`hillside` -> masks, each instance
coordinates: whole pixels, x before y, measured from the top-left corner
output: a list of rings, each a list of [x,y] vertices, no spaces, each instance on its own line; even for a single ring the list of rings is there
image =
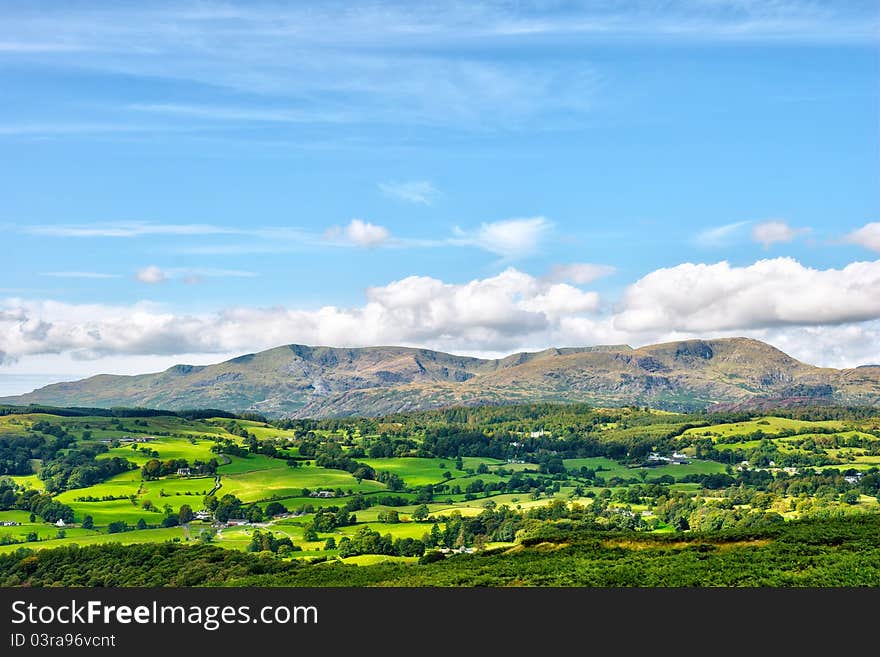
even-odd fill
[[[633,348],[626,346],[550,349],[533,353],[519,353],[495,360],[465,357],[424,349],[397,347],[339,348],[290,345],[240,357],[210,366],[176,365],[163,372],[133,376],[101,375],[74,382],[53,384],[24,395],[0,398],[0,403],[70,406],[139,406],[172,409],[195,408],[221,408],[234,411],[255,410],[272,416],[319,417],[370,415],[433,408],[453,404],[490,404],[542,401],[584,402],[608,405],[645,405],[673,410],[695,410],[718,404],[740,407],[751,404],[821,401],[827,403],[880,405],[880,367],[870,366],[840,370],[807,365],[760,341],[743,338],[683,341]]]

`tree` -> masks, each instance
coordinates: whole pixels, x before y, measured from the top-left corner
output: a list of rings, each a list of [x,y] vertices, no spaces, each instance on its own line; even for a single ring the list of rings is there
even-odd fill
[[[379,512],[377,516],[377,520],[384,523],[391,524],[396,524],[400,522],[398,510],[390,509],[388,510],[384,510]]]
[[[264,512],[266,517],[273,517],[289,511],[284,505],[276,501],[268,503]]]
[[[330,536],[326,541],[324,546],[324,550],[327,551],[336,549],[337,546],[334,537]]]
[[[93,518],[91,515],[84,516],[81,527],[84,529],[93,529],[94,525]]]
[[[422,504],[415,509],[412,514],[412,518],[417,521],[423,521],[428,518],[430,512],[428,506],[424,504]]]
[[[194,515],[191,506],[187,504],[183,504],[180,508],[178,515],[178,519],[180,524],[182,525],[190,522],[194,519]]]
[[[147,528],[147,525],[144,519],[140,518],[137,523],[136,526],[138,530],[143,530]]]

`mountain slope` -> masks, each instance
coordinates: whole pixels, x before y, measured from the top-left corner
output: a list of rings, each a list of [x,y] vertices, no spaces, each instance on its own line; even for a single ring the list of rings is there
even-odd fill
[[[172,409],[201,407],[259,411],[267,414],[318,417],[348,415],[374,415],[448,405],[549,401],[577,401],[611,405],[634,404],[673,409],[697,409],[716,404],[741,405],[768,399],[799,399],[880,405],[880,367],[870,366],[841,370],[809,366],[760,341],[743,338],[671,342],[634,349],[626,346],[550,349],[533,353],[519,353],[495,360],[459,356],[423,349],[398,347],[340,348],[288,345],[208,366],[177,365],[163,372],[134,376],[102,375],[75,382],[54,384],[21,396],[0,399],[2,403],[95,406],[141,406]]]

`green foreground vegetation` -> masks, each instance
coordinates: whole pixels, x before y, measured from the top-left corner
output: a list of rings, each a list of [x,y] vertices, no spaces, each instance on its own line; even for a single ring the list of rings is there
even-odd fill
[[[772,414],[677,414],[634,407],[607,409],[578,405],[533,404],[516,406],[455,408],[366,419],[278,420],[213,411],[171,412],[125,409],[0,408],[0,580],[9,585],[255,584],[260,585],[715,585],[876,584],[880,480],[880,418],[876,409],[828,407],[779,410]],[[218,559],[218,568],[172,575],[167,566],[179,560]],[[794,544],[810,535],[817,551],[797,555]],[[86,564],[77,576],[56,566],[74,558]],[[127,562],[151,564],[139,574],[122,572]]]
[[[43,552],[0,555],[0,585],[7,586],[322,586],[338,587],[361,586],[516,586],[687,587],[730,586],[797,587],[880,586],[880,515],[864,515],[857,518],[797,521],[759,530],[718,532],[677,537],[653,534],[634,538],[631,534],[587,531],[565,524],[548,524],[527,535],[519,546],[458,555],[419,565],[396,562],[346,564],[335,562],[312,565],[219,548],[211,545],[145,544],[126,548],[117,544],[63,548]]]

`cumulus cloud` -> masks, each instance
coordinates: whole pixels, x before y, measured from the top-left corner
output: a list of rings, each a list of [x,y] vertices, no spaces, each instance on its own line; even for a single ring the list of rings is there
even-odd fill
[[[583,285],[603,277],[608,276],[614,273],[615,268],[609,265],[585,263],[573,263],[569,264],[554,265],[546,276],[547,280],[558,282],[569,281],[579,285]]]
[[[325,232],[325,239],[334,242],[340,242],[366,248],[373,248],[387,243],[391,238],[391,233],[387,228],[359,219],[353,219],[346,227],[334,226]]]
[[[779,220],[771,220],[757,224],[753,227],[751,235],[753,240],[760,243],[766,248],[777,242],[791,242],[799,235],[809,232],[809,228],[798,228],[790,226],[786,222]]]
[[[609,344],[641,345],[678,339],[747,336],[763,340],[808,363],[840,367],[880,361],[880,261],[853,263],[841,269],[813,269],[789,258],[776,258],[737,268],[726,262],[682,265],[652,272],[626,288],[616,304],[604,303],[598,294],[546,276],[535,276],[511,267],[494,276],[454,284],[429,276],[411,276],[366,289],[364,303],[347,308],[330,305],[317,309],[233,307],[205,314],[184,314],[148,302],[129,305],[73,304],[12,298],[0,301],[0,350],[6,363],[58,354],[70,359],[141,358],[188,354],[216,354],[220,358],[289,343],[342,346],[399,345],[421,346],[464,354],[488,355],[558,346]]]
[[[530,255],[536,251],[552,229],[553,224],[544,217],[516,218],[481,224],[477,230],[466,230],[456,227],[454,231],[456,236],[451,242],[455,244],[475,246],[508,259]]]
[[[711,264],[683,264],[654,271],[627,288],[614,321],[617,327],[628,331],[659,330],[705,331],[790,325],[823,325],[862,321],[880,317],[880,261],[852,263],[842,269],[819,270],[806,267],[790,257],[759,261],[747,267],[735,267],[726,262]]]
[[[157,284],[165,282],[169,278],[168,274],[158,267],[152,265],[142,269],[137,272],[136,277],[138,281],[148,284]]]
[[[874,251],[880,252],[880,222],[872,222],[846,235],[844,239],[847,243],[857,244]]]
[[[430,181],[419,180],[421,181],[395,182],[380,183],[378,186],[381,192],[386,196],[410,203],[425,205],[431,205],[439,194],[437,190]]]
[[[410,344],[483,351],[514,348],[525,340],[544,341],[547,332],[555,331],[562,317],[594,312],[599,306],[599,296],[562,283],[551,283],[512,268],[494,276],[454,285],[431,277],[413,276],[366,290],[366,303],[353,309],[328,306],[315,310],[276,308],[229,308],[213,314],[182,316],[145,303],[129,306],[79,305],[48,301],[6,300],[0,308],[0,349],[13,356],[71,352],[84,359],[113,354],[162,354],[247,351],[293,342],[336,345]]]

